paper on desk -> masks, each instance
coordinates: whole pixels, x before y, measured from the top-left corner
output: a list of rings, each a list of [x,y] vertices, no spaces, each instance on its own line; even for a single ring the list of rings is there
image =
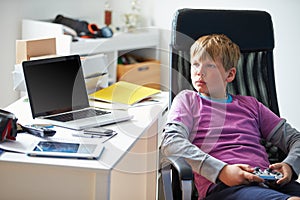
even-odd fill
[[[25,84],[23,71],[22,66],[22,64],[16,64],[15,67],[14,71],[12,72],[13,78],[13,89],[17,91],[26,91],[26,87]]]
[[[125,104],[113,103],[100,101],[94,100],[90,100],[90,106],[99,108],[103,109],[114,110],[127,110],[130,106]]]
[[[90,99],[90,106],[102,109],[115,110],[127,110],[130,108],[134,107],[145,106],[161,103],[161,93],[157,93],[159,94],[155,94],[148,98],[142,100],[137,103],[130,105],[125,104],[108,102],[96,100]]]
[[[29,134],[21,133],[23,134],[18,134],[16,138],[16,141],[11,141],[7,140],[1,143],[0,144],[0,149],[6,150],[7,151],[11,151],[21,153],[25,153],[31,150],[32,150],[33,146],[40,140],[39,138]]]

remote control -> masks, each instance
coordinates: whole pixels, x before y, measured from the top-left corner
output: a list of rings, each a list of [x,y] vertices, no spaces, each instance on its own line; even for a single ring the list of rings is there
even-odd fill
[[[40,137],[50,137],[55,135],[56,131],[52,129],[44,127],[39,127],[27,125],[21,125],[22,129],[30,134]]]
[[[272,169],[268,168],[263,171],[258,167],[255,167],[254,171],[253,173],[258,176],[262,178],[266,181],[275,181],[283,177],[283,175],[279,172],[273,171]]]

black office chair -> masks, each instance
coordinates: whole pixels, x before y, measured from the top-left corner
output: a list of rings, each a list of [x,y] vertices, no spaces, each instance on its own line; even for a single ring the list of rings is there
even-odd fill
[[[238,65],[235,81],[228,85],[228,92],[234,94],[249,95],[255,97],[279,116],[279,112],[275,84],[273,64],[273,60],[274,38],[272,20],[270,15],[264,11],[236,10],[218,10],[196,9],[181,9],[176,12],[173,21],[170,51],[170,106],[175,95],[184,89],[193,89],[190,78],[190,57],[189,53],[190,47],[200,36],[216,33],[221,33],[226,35],[233,41],[239,45],[241,52],[241,58]],[[193,189],[193,175],[191,167],[187,164],[183,158],[165,157],[161,159],[161,168],[165,199],[191,199],[193,192],[195,199],[197,194]],[[262,141],[267,149],[271,163],[277,162],[283,159],[283,154],[281,150],[269,143]]]

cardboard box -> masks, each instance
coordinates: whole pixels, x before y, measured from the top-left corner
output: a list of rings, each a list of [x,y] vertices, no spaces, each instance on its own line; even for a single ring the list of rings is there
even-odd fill
[[[134,64],[122,65],[124,64],[118,64],[117,69],[117,80],[120,81],[125,81],[145,86],[157,89],[160,89],[160,62],[156,60],[150,60],[148,61],[142,62]]]
[[[56,40],[56,54],[61,55],[69,55],[71,52],[72,35],[68,35],[70,28],[67,27],[61,24],[53,23],[52,21],[54,20],[39,20],[23,19],[22,22],[22,39],[28,39],[49,38],[55,38]]]
[[[56,39],[54,38],[44,38],[46,39],[42,39],[22,40],[16,40],[16,64],[20,64],[24,61],[29,60],[33,57],[39,57],[43,56],[56,55]]]

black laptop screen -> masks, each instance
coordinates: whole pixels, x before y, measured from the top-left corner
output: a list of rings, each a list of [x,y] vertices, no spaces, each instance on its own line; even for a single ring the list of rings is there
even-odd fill
[[[71,56],[67,56],[36,60],[23,62],[23,68],[26,85],[31,108],[32,112],[33,118],[41,116],[49,115],[88,107],[89,105],[80,59],[79,55],[73,55]]]

